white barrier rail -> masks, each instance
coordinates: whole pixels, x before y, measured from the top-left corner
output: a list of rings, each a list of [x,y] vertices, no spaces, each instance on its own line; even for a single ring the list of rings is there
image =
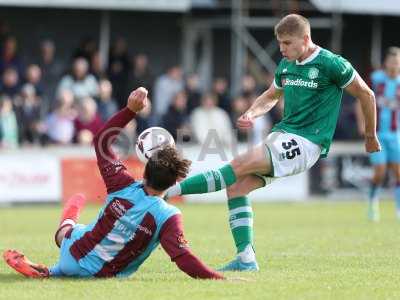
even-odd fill
[[[12,202],[27,201],[31,202],[50,201],[60,201],[62,194],[62,172],[61,160],[65,158],[74,159],[95,159],[93,147],[49,147],[47,148],[28,148],[13,150],[0,150],[0,202]],[[308,172],[294,176],[277,179],[270,185],[251,193],[251,200],[256,201],[280,201],[284,200],[297,201],[304,201],[310,197]],[[184,156],[192,160],[193,164],[191,175],[209,169],[214,169],[222,166],[231,160],[233,156],[232,151],[225,151],[212,154],[202,155],[200,146],[196,145],[180,147]],[[365,155],[363,143],[333,143],[330,155],[331,160],[339,157],[357,155]],[[199,195],[188,196],[184,199],[189,202],[211,202],[226,201],[225,192],[221,192]],[[238,145],[237,154],[246,151],[246,145]],[[352,191],[359,194],[358,190]]]

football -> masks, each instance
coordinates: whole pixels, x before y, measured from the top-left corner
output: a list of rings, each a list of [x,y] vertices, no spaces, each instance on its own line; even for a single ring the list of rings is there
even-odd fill
[[[168,145],[172,146],[176,145],[174,139],[170,133],[165,129],[161,127],[152,127],[143,131],[138,137],[136,143],[136,152],[137,156],[141,162],[146,163],[148,160],[155,152]]]

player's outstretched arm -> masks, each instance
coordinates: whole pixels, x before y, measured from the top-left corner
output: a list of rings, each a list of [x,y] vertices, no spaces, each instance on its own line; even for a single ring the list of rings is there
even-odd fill
[[[103,126],[95,136],[93,142],[97,158],[97,161],[99,169],[106,186],[108,193],[113,192],[125,187],[133,182],[134,180],[128,173],[125,167],[117,157],[111,148],[111,145],[115,139],[121,132],[121,131],[135,116],[137,112],[144,108],[147,102],[147,89],[140,87],[131,93],[127,101],[127,107],[118,112],[109,119],[107,123]]]
[[[225,279],[222,275],[207,266],[191,252],[187,242],[184,237],[183,228],[182,216],[177,214],[168,219],[163,226],[160,233],[160,240],[162,247],[181,270],[193,278],[202,279]]]
[[[376,109],[375,96],[373,92],[359,75],[358,72],[354,79],[345,89],[345,90],[360,101],[360,104],[364,121],[365,127],[365,147],[367,152],[376,152],[381,150],[380,146],[379,141],[377,137],[376,130]]]
[[[237,126],[242,129],[248,129],[254,126],[253,125],[254,119],[266,113],[272,109],[276,105],[283,95],[283,91],[276,88],[273,83],[272,83],[268,89],[264,93],[259,96],[248,110],[239,118],[237,122]]]
[[[354,106],[355,116],[356,116],[357,128],[358,132],[361,136],[365,136],[365,123],[363,115],[363,112],[360,103],[360,101],[356,101]]]

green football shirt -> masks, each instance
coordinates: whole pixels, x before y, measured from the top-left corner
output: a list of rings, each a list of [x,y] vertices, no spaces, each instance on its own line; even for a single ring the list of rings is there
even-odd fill
[[[313,54],[301,62],[282,59],[275,72],[274,87],[284,91],[284,112],[283,119],[273,127],[272,131],[282,131],[299,135],[322,147],[321,157],[326,157],[330,147],[336,126],[339,113],[343,89],[352,82],[356,74],[356,72],[350,63],[345,59],[325,49],[318,47]]]

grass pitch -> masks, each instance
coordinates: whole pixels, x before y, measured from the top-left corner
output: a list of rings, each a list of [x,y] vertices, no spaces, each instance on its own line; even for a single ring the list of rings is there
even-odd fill
[[[71,279],[60,279],[38,280],[26,279],[9,268],[4,262],[0,260],[0,299],[158,299],[188,299],[192,300],[201,299],[325,299],[400,299],[399,279],[400,275],[400,223],[394,219],[394,205],[389,201],[382,203],[382,221],[376,225],[365,220],[365,202],[313,202],[297,204],[254,204],[256,249],[261,272],[255,273],[228,273],[227,277],[240,277],[250,280],[246,282],[212,281],[193,280],[180,271],[160,248],[155,251],[135,275],[127,279],[97,279],[93,280]],[[55,206],[22,207],[0,208],[0,252],[13,247],[24,252],[31,260],[51,265],[57,260],[58,251],[52,239],[58,222],[61,207]],[[184,216],[186,235],[194,252],[209,265],[217,267],[231,259],[235,253],[227,221],[227,209],[223,204],[208,205],[180,205]],[[82,224],[90,221],[98,214],[98,207],[87,207],[81,218]]]

